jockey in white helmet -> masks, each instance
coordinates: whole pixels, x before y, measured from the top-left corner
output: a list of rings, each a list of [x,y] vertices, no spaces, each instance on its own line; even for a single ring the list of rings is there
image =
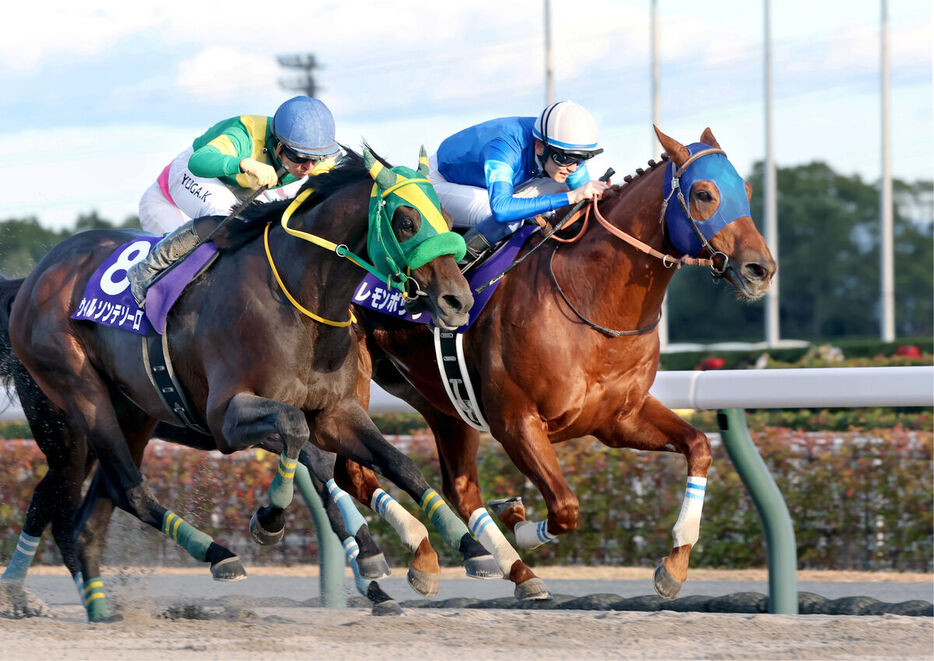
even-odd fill
[[[430,160],[430,177],[445,210],[453,217],[455,226],[473,228],[465,234],[470,259],[475,260],[496,243],[518,229],[524,219],[549,212],[601,194],[610,184],[590,179],[585,161],[604,150],[598,147],[596,124],[587,109],[571,101],[562,101],[548,106],[536,117],[511,117],[490,120],[463,130],[444,140]]]
[[[226,216],[260,187],[267,187],[258,199],[269,201],[293,197],[306,179],[332,167],[339,147],[335,139],[335,124],[331,112],[320,100],[305,96],[297,96],[283,103],[273,116],[244,115],[224,120],[210,128],[172,161],[144,194],[139,205],[140,224],[145,231],[167,235],[154,246],[148,256],[130,268],[127,274],[134,297],[142,306],[149,285],[162,270],[197,246],[210,228],[196,228],[191,219],[213,216]]]

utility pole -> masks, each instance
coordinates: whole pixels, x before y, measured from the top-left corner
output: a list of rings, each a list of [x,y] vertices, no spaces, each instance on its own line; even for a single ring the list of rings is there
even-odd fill
[[[545,105],[548,106],[554,102],[554,81],[552,51],[551,19],[550,4],[550,0],[543,0],[544,4],[544,55],[545,77]]]
[[[310,97],[316,97],[319,89],[315,79],[314,71],[320,67],[314,54],[307,53],[305,54],[296,54],[280,55],[276,57],[277,61],[282,68],[296,71],[293,76],[279,79],[279,85],[284,89],[301,92]]]
[[[893,192],[891,171],[890,122],[890,86],[888,20],[888,0],[881,0],[880,50],[881,82],[881,180],[880,203],[880,270],[881,274],[880,319],[880,339],[885,342],[895,341],[894,269]]]
[[[777,207],[777,186],[773,142],[773,117],[770,0],[764,0],[764,50],[765,136],[764,201],[766,241],[775,261],[779,263],[779,249]],[[770,289],[766,295],[765,318],[765,333],[767,345],[771,347],[778,347],[780,335],[779,278],[777,272],[773,277]]]
[[[650,51],[652,123],[661,130],[661,112],[659,86],[659,76],[657,0],[650,0]],[[667,349],[669,342],[668,311],[668,296],[666,292],[662,302],[661,319],[658,326],[658,332],[660,349],[663,353]],[[656,160],[660,159],[661,153],[661,146],[653,129],[651,135],[653,150]]]

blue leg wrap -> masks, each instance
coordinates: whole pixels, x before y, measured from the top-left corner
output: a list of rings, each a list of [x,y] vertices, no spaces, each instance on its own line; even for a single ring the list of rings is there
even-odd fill
[[[34,558],[41,537],[35,537],[22,532],[10,561],[0,580],[9,581],[23,581]]]
[[[338,486],[333,478],[327,482],[327,487],[331,498],[337,505],[344,520],[345,526],[351,535],[355,535],[366,522],[364,518],[358,510],[349,494]]]
[[[347,561],[353,572],[356,586],[359,593],[364,596],[367,596],[367,590],[371,579],[367,579],[361,576],[356,559],[359,554],[359,548],[356,540],[352,537],[348,537],[342,543]]]

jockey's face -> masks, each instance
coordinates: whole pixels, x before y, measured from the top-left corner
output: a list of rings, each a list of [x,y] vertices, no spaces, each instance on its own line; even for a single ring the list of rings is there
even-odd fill
[[[306,159],[298,156],[286,148],[280,143],[276,148],[276,154],[289,174],[297,178],[301,178],[307,176],[319,161],[319,159]]]
[[[568,176],[577,170],[579,166],[578,161],[568,165],[559,165],[550,157],[544,160],[543,167],[546,175],[558,183],[565,183]],[[538,156],[544,155],[545,151],[545,145],[540,141],[536,140],[535,151]]]

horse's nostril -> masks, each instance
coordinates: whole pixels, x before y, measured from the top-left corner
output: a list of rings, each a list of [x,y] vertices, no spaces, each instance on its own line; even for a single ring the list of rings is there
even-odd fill
[[[744,265],[743,269],[749,279],[754,280],[761,280],[766,277],[767,271],[762,265],[754,262],[751,262]]]
[[[443,302],[447,309],[452,312],[461,312],[464,307],[464,303],[458,296],[449,294],[442,297]]]

